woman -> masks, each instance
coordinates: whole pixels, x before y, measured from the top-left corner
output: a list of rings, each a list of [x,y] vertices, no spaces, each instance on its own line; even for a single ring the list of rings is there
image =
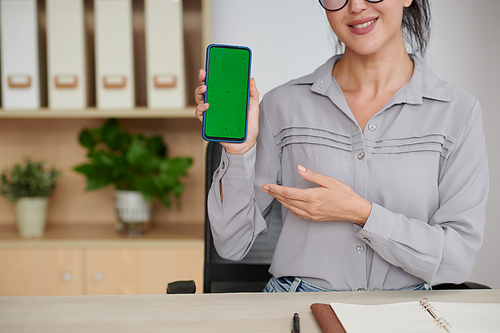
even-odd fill
[[[220,168],[216,171],[208,202],[215,246],[222,257],[235,260],[243,258],[259,234],[266,232],[269,208],[274,198],[283,204],[283,226],[270,269],[273,276],[264,291],[399,290],[428,289],[430,284],[444,282],[463,282],[470,273],[483,238],[488,185],[488,170],[481,110],[477,100],[459,88],[436,77],[422,59],[406,52],[404,30],[416,50],[425,51],[428,22],[428,0],[320,0],[332,29],[345,48],[344,54],[333,57],[311,74],[289,82],[269,92],[258,106],[259,95],[253,78],[250,84],[249,132],[247,142],[240,144],[223,143],[224,149]],[[200,120],[209,106],[203,102],[205,72],[201,70],[199,76],[200,84],[195,93],[197,104],[196,115]]]

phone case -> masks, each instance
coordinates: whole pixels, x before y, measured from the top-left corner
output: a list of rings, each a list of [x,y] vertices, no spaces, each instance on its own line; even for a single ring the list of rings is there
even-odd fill
[[[205,101],[210,104],[209,109],[204,113],[202,135],[204,140],[208,141],[242,143],[246,140],[247,132],[248,109],[249,99],[249,85],[251,69],[251,60],[252,52],[248,47],[240,46],[217,44],[212,44],[207,47],[206,58],[206,77],[205,82],[207,86],[207,91],[205,94]]]

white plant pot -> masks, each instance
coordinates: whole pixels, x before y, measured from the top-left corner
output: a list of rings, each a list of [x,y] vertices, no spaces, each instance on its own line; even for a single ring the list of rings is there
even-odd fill
[[[45,228],[48,202],[50,198],[46,197],[25,197],[17,200],[15,207],[18,229],[22,237],[27,238],[33,238],[42,236]]]
[[[141,193],[137,191],[129,191],[115,190],[116,202],[117,222],[115,226],[117,230],[131,235],[140,234],[149,229],[151,213],[151,205],[146,201]]]

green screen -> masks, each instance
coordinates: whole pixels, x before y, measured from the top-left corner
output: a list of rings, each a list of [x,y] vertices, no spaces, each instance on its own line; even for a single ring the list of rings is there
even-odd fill
[[[247,49],[212,46],[209,49],[208,59],[207,84],[206,100],[209,104],[209,108],[205,114],[205,136],[212,139],[243,141],[246,135],[246,128],[250,57],[250,51]]]

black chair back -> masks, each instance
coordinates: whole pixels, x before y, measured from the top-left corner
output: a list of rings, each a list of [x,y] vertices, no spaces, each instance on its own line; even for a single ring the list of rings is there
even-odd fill
[[[205,252],[204,275],[204,293],[245,292],[261,292],[267,282],[271,276],[268,271],[277,241],[281,232],[282,223],[281,214],[281,206],[278,201],[274,201],[271,213],[271,219],[269,225],[269,231],[265,234],[258,237],[246,257],[239,261],[233,261],[224,259],[219,256],[214,247],[207,207],[205,209]],[[209,141],[206,152],[206,199],[212,183],[213,174],[220,164],[221,153],[223,148],[219,143]]]

